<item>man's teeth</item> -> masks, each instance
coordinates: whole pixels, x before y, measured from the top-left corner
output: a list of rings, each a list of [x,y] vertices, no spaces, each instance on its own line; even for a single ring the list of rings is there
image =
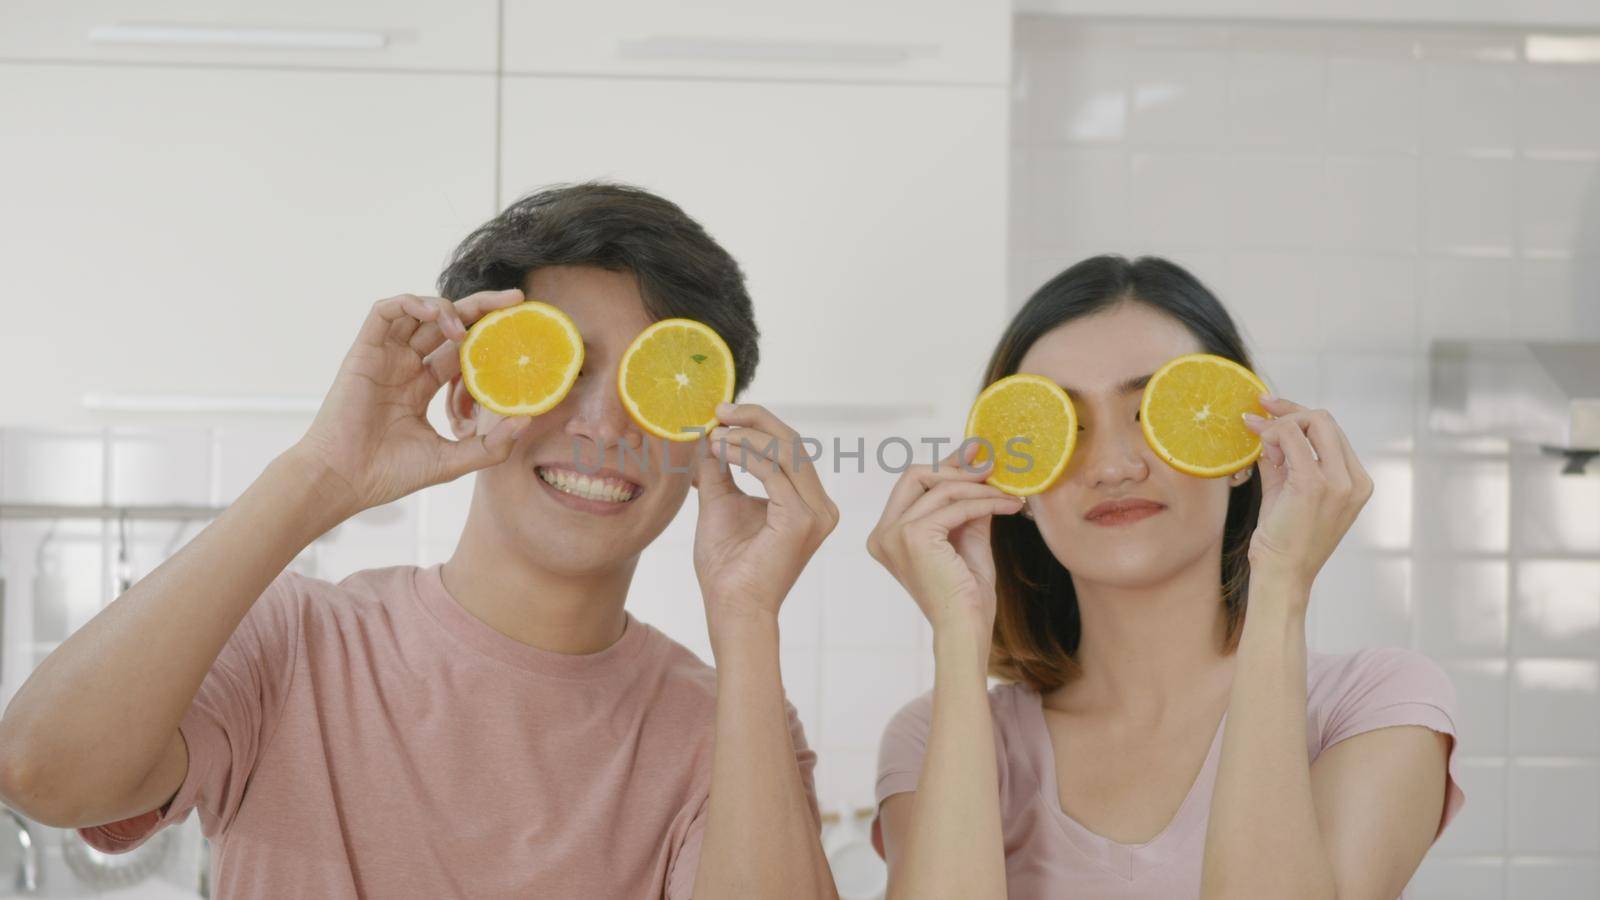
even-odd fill
[[[631,484],[611,479],[600,478],[570,471],[539,468],[538,473],[543,480],[563,492],[591,500],[616,503],[626,502],[632,499],[635,491]]]

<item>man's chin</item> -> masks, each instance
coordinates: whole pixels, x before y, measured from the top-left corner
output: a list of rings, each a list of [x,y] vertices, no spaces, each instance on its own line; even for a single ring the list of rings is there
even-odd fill
[[[639,550],[612,537],[601,534],[582,535],[569,528],[562,528],[554,535],[550,529],[533,529],[526,535],[522,544],[534,565],[542,570],[568,577],[582,577],[600,574],[615,569],[626,560],[638,555]]]

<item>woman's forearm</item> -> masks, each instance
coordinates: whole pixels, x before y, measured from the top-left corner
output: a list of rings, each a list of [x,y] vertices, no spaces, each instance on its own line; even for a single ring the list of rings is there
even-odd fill
[[[1201,896],[1208,898],[1330,898],[1336,896],[1333,870],[1322,841],[1313,800],[1307,745],[1307,686],[1305,612],[1310,588],[1269,576],[1251,577],[1249,607],[1236,655],[1236,666],[1205,846]]]
[[[1005,898],[1006,889],[997,764],[986,679],[988,635],[975,633],[983,629],[952,626],[935,633],[935,679],[931,725],[920,778],[913,799],[904,851],[891,873],[890,898]]]

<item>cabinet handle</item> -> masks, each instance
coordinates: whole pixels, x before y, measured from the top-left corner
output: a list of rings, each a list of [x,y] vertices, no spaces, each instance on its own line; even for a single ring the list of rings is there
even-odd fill
[[[618,54],[624,58],[666,60],[706,60],[784,64],[836,64],[870,66],[894,66],[906,64],[917,58],[937,57],[940,53],[938,45],[890,43],[814,42],[659,35],[640,39],[619,41]]]
[[[388,36],[378,31],[278,28],[149,23],[118,23],[93,27],[87,36],[91,43],[119,44],[202,45],[272,49],[340,50],[368,50],[385,48]]]

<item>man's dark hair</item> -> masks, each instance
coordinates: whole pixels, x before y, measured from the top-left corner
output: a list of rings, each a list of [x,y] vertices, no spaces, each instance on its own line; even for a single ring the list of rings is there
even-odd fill
[[[734,258],[677,205],[647,191],[623,184],[594,181],[545,187],[521,197],[466,238],[453,253],[437,284],[441,296],[455,300],[479,291],[522,288],[530,271],[554,265],[585,265],[635,274],[647,313],[655,320],[677,317],[697,320],[713,328],[731,348],[736,369],[735,393],[742,392],[754,375],[758,359],[758,331],[742,270]]]

